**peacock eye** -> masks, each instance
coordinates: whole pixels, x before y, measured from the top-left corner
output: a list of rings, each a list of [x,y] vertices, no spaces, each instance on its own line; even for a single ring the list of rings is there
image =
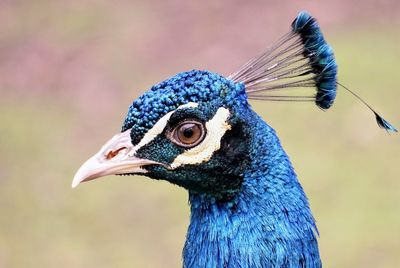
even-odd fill
[[[201,122],[190,120],[179,123],[174,129],[173,129],[170,135],[170,139],[176,144],[183,147],[188,148],[194,147],[195,146],[199,144],[204,138],[205,134],[205,130],[204,126]]]

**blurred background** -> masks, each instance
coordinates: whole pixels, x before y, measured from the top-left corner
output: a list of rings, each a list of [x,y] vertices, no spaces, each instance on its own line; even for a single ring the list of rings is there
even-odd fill
[[[109,177],[71,189],[72,177],[80,165],[114,134],[119,131],[130,103],[152,85],[178,72],[193,69],[205,69],[228,75],[253,56],[262,51],[289,30],[290,24],[300,10],[307,10],[319,20],[328,41],[333,47],[338,61],[340,81],[352,88],[396,126],[400,127],[399,105],[400,1],[248,1],[92,1],[32,1],[0,0],[0,267],[179,267],[189,216],[186,191],[170,184],[141,177]],[[313,104],[265,103],[253,102],[254,107],[277,131],[309,198],[321,235],[319,242],[324,267],[400,267],[400,135],[389,135],[377,127],[371,112],[348,93],[339,89],[336,105],[324,113]]]

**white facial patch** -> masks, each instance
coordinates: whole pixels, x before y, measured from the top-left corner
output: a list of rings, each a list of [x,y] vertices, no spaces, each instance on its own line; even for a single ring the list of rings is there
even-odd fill
[[[198,103],[190,102],[189,103],[179,106],[177,109],[170,112],[166,114],[161,118],[160,118],[154,126],[145,134],[139,143],[135,146],[134,145],[133,151],[135,152],[142,147],[148,144],[153,140],[160,134],[162,133],[166,126],[171,116],[176,110],[186,108],[196,108],[198,105]]]
[[[217,111],[213,118],[206,123],[206,127],[207,133],[204,139],[200,144],[195,147],[190,149],[179,155],[175,158],[173,162],[170,166],[171,169],[174,169],[180,166],[190,164],[198,164],[209,160],[212,156],[214,152],[220,149],[221,144],[221,140],[224,135],[231,127],[227,122],[230,114],[228,109],[221,107]]]

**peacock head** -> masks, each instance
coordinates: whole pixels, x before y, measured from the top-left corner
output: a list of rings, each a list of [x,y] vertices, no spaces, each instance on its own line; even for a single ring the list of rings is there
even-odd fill
[[[236,83],[217,74],[206,71],[193,70],[179,74],[154,86],[150,90],[134,101],[130,107],[122,128],[122,132],[116,135],[106,143],[98,153],[87,161],[79,170],[74,178],[73,185],[107,175],[116,174],[121,175],[142,174],[155,179],[163,179],[184,187],[190,191],[215,195],[228,194],[238,190],[240,186],[244,170],[248,164],[248,144],[251,133],[246,125],[245,110],[249,108],[243,83]]]
[[[338,84],[336,80],[337,68],[332,50],[325,40],[315,19],[303,11],[297,17],[292,24],[292,30],[267,51],[252,59],[236,72],[227,78],[211,72],[195,70],[178,74],[171,78],[154,86],[131,104],[121,132],[106,143],[99,152],[82,165],[76,174],[72,184],[73,188],[82,182],[113,174],[122,175],[141,174],[157,179],[164,179],[184,187],[194,192],[216,195],[233,193],[239,189],[243,178],[243,174],[250,162],[248,151],[255,133],[248,116],[251,109],[247,99],[278,101],[313,101],[320,109],[327,109],[332,105],[336,95],[336,88]],[[397,130],[367,105],[374,112],[379,125],[389,131]],[[297,88],[312,89],[301,95]]]

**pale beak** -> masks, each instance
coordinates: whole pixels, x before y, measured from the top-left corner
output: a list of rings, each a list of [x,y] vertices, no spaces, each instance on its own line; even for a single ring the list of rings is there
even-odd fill
[[[75,175],[72,184],[72,188],[76,187],[79,183],[91,180],[108,175],[126,174],[135,173],[144,173],[147,171],[141,167],[148,165],[160,163],[151,160],[138,158],[135,156],[136,148],[131,144],[130,129],[122,133],[116,135],[104,144],[100,150],[100,151],[86,161],[79,169]]]

